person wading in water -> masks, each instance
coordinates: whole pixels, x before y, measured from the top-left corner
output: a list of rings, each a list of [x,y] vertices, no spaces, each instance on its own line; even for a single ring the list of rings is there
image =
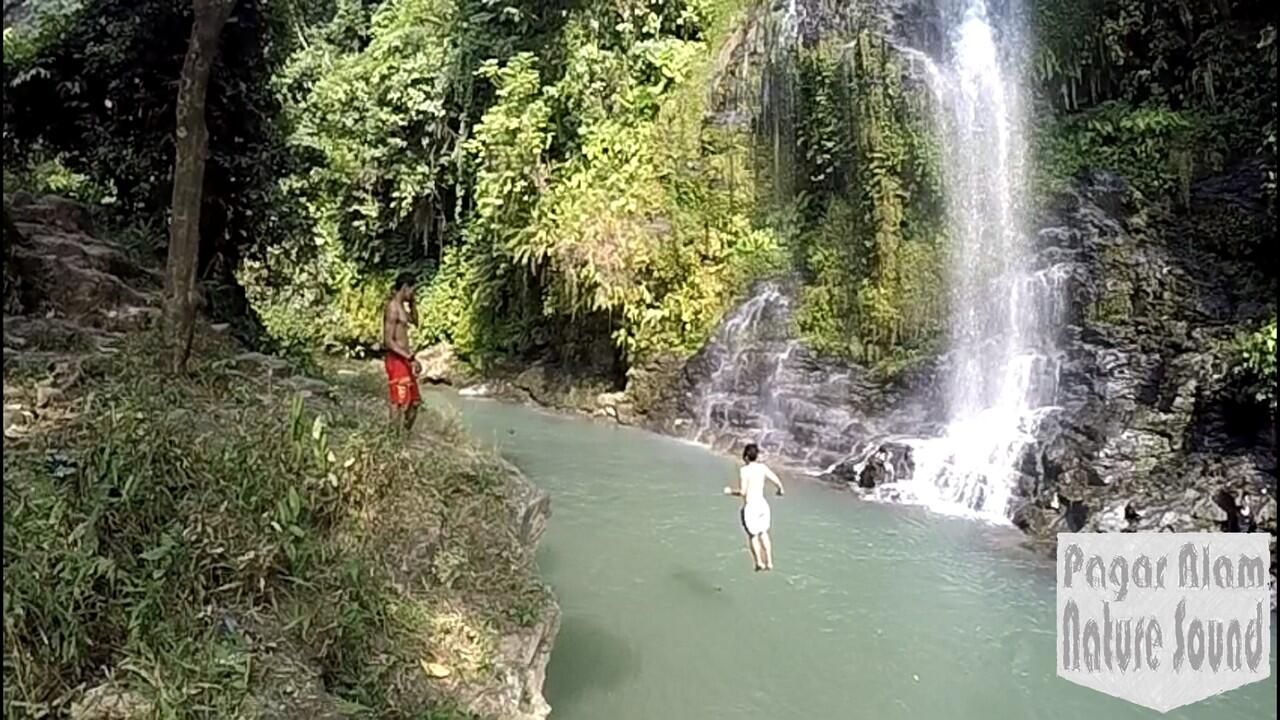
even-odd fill
[[[771,525],[771,511],[763,493],[766,480],[776,486],[778,496],[784,495],[784,488],[778,477],[763,463],[758,462],[759,447],[753,443],[745,446],[743,453],[744,466],[739,470],[739,488],[725,487],[724,494],[744,498],[740,514],[743,527],[748,536],[748,543],[757,571],[767,571],[773,568],[771,543],[769,532]]]
[[[386,352],[384,363],[388,378],[390,398],[390,419],[393,426],[407,431],[411,430],[415,421],[420,398],[417,377],[421,368],[409,349],[408,328],[417,322],[416,309],[414,303],[415,277],[409,273],[401,273],[396,279],[393,293],[384,312],[383,333],[383,342]]]

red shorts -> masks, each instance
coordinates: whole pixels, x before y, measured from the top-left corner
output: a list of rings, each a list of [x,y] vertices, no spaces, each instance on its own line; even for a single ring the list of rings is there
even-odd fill
[[[420,400],[419,388],[415,377],[413,373],[411,361],[392,353],[388,353],[385,358],[384,363],[388,377],[390,396],[390,400],[393,405],[400,407],[407,407],[419,404]]]

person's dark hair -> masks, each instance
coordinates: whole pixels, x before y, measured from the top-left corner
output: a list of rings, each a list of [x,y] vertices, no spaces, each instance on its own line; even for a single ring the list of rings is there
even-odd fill
[[[743,451],[743,459],[748,463],[757,461],[759,455],[759,449],[757,445],[752,443],[746,445]]]
[[[413,273],[405,272],[401,272],[396,278],[393,290],[397,292],[405,288],[413,286],[416,284],[416,277]]]

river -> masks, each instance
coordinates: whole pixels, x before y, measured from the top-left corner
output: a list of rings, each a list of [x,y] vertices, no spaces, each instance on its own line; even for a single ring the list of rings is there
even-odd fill
[[[539,567],[563,605],[563,624],[551,659],[545,691],[554,720],[779,720],[789,718],[1104,719],[1153,718],[1226,720],[1276,717],[1274,620],[1271,680],[1162,715],[1060,680],[1055,673],[1054,567],[1019,547],[1017,531],[903,506],[871,503],[802,477],[787,478],[787,496],[772,499],[776,570],[754,574],[737,514],[737,501],[720,493],[736,476],[734,462],[691,443],[639,431],[482,399],[428,392],[428,403],[456,416],[479,444],[498,450],[552,495],[552,518],[540,548]]]

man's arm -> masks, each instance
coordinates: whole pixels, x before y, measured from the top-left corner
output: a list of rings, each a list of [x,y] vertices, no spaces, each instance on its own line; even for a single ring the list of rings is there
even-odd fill
[[[734,496],[745,497],[746,493],[746,481],[740,472],[740,481],[737,490],[727,485],[724,489],[724,494]]]
[[[777,487],[777,495],[784,495],[784,488],[780,480],[774,472],[766,466],[765,470],[766,472],[766,477],[771,483]]]

